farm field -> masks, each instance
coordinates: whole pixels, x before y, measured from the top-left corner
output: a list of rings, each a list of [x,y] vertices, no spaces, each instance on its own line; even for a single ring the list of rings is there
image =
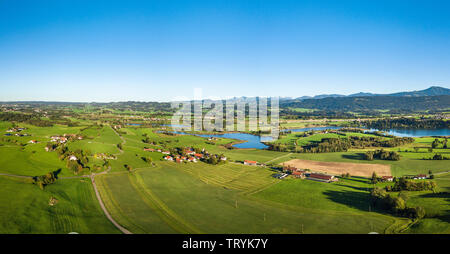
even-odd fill
[[[102,212],[97,202],[91,185],[89,179],[63,179],[41,191],[36,185],[31,185],[28,179],[21,179],[13,177],[0,176],[0,213],[0,233],[4,234],[19,233],[47,234],[51,233],[64,234],[72,232],[76,232],[84,234],[95,233],[120,233],[106,218]],[[52,206],[48,203],[53,196],[58,200],[56,204]]]
[[[317,209],[312,202],[300,207],[259,198],[255,193],[255,187],[271,188],[280,184],[270,178],[262,178],[258,180],[252,180],[252,184],[248,183],[250,176],[257,170],[266,170],[240,166],[244,174],[238,178],[219,178],[215,176],[202,174],[196,177],[194,173],[186,171],[183,166],[172,163],[163,163],[158,167],[139,170],[133,173],[113,174],[98,176],[102,180],[103,195],[113,212],[124,225],[139,232],[153,232],[158,229],[158,233],[168,232],[168,228],[161,225],[161,220],[155,221],[148,218],[141,218],[137,213],[144,211],[149,214],[162,214],[161,219],[175,231],[183,233],[219,233],[223,232],[238,233],[302,233],[319,233],[325,229],[331,233],[367,233],[374,229],[382,232],[396,221],[395,217],[361,212],[353,209],[338,209],[334,212]],[[135,202],[124,210],[121,201],[130,197],[142,199]],[[219,168],[227,175],[236,170],[236,166]],[[319,201],[331,205],[335,203],[324,198]],[[127,189],[121,188],[125,181]],[[140,225],[139,229],[134,225]],[[207,171],[208,167],[202,169]]]
[[[304,160],[295,159],[283,163],[284,166],[292,166],[298,168],[310,169],[310,170],[324,173],[326,174],[339,175],[348,173],[353,176],[371,177],[373,172],[380,176],[390,176],[391,174],[390,165],[376,164],[357,163],[337,162],[322,162],[318,161]]]

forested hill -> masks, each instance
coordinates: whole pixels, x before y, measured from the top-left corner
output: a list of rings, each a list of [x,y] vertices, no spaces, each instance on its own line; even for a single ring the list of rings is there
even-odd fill
[[[330,111],[356,111],[379,110],[396,110],[413,112],[418,111],[423,111],[427,110],[436,111],[450,109],[450,95],[440,95],[438,96],[403,97],[385,96],[376,96],[354,97],[332,97],[320,99],[308,99],[299,101],[293,100],[282,101],[279,105],[283,108],[287,107],[298,108],[316,109]]]

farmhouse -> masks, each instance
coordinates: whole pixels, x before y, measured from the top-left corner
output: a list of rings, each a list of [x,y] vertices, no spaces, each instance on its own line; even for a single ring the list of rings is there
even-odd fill
[[[416,179],[426,179],[427,177],[428,176],[424,174],[421,174],[417,175],[413,178]]]
[[[67,142],[67,138],[65,137],[56,136],[52,136],[51,138],[51,142],[56,142],[60,141],[58,142],[63,143]]]
[[[304,179],[305,177],[305,171],[293,171],[291,174],[292,176],[296,178],[300,178]]]
[[[164,159],[169,161],[173,161],[173,157],[169,156],[165,156]]]
[[[27,143],[36,144],[39,142],[35,140],[31,140]]]
[[[185,154],[190,155],[196,154],[195,153],[195,152],[189,149],[186,149],[185,152]]]
[[[393,180],[393,176],[382,176],[382,181],[385,182],[392,182]]]
[[[257,162],[256,161],[244,160],[244,165],[248,165],[255,166],[257,165]]]
[[[203,154],[197,153],[196,153],[193,155],[197,158],[203,158]]]
[[[312,174],[309,174],[307,179],[312,180],[324,182],[328,182],[327,183],[334,181],[337,181],[337,177],[336,179],[333,175],[329,175],[314,173],[310,173]]]
[[[289,165],[288,166],[284,166],[283,169],[284,172],[291,172],[291,173],[298,170],[297,168]]]
[[[192,157],[191,156],[188,160],[191,162],[197,162],[196,158]]]

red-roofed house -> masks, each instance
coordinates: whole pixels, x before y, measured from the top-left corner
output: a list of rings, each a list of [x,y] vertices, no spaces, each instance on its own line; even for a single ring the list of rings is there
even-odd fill
[[[420,174],[416,176],[415,179],[426,179],[427,177],[428,176],[424,174]]]
[[[297,168],[290,166],[284,166],[283,169],[284,172],[293,172],[299,170]]]
[[[297,178],[305,178],[305,171],[292,171],[291,175]]]
[[[165,156],[164,159],[169,161],[173,161],[173,158],[170,156]]]
[[[199,158],[203,158],[203,154],[195,153],[194,156]]]
[[[382,181],[387,181],[392,182],[393,180],[393,176],[382,176]]]
[[[257,162],[256,161],[244,160],[244,165],[249,165],[256,166],[257,164]]]

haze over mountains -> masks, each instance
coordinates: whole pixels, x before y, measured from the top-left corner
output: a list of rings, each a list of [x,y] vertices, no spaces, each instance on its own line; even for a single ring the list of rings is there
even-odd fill
[[[280,100],[285,103],[305,101],[306,100],[312,100],[329,99],[364,97],[388,97],[392,96],[397,97],[411,97],[411,98],[427,96],[444,96],[444,101],[450,94],[450,89],[442,87],[436,86],[432,86],[426,89],[415,91],[400,92],[388,94],[379,94],[363,92],[348,95],[334,94],[324,94],[313,96],[304,96],[295,98],[291,97],[281,97]],[[94,103],[98,102],[71,102],[55,101],[49,100],[47,101],[4,101],[0,103],[7,104],[21,103],[24,104],[75,104]],[[241,96],[243,97],[235,97],[229,100],[235,100],[244,99],[249,97]],[[212,102],[217,100],[209,99],[203,99],[203,101],[208,101]],[[99,103],[102,104],[106,104],[109,102]],[[147,102],[153,103],[151,100]],[[164,101],[159,103],[165,103]]]
[[[337,97],[357,97],[380,96],[391,96],[412,97],[427,96],[446,95],[450,95],[450,89],[442,87],[436,86],[432,86],[428,88],[423,90],[404,92],[393,93],[389,94],[380,94],[361,92],[353,94],[348,95],[332,94],[325,94],[313,96],[304,96],[296,98],[293,100],[315,99],[320,99],[332,97],[336,98]],[[294,98],[289,98],[292,99]]]

